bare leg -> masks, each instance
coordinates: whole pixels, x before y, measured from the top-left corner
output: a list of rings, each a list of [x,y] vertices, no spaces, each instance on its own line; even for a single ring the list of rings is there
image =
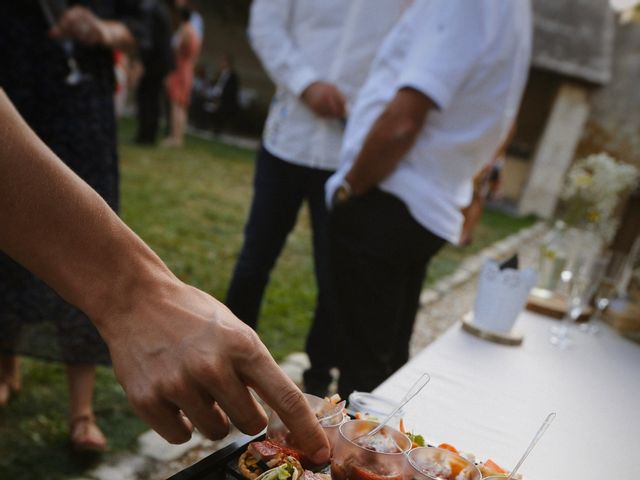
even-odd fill
[[[0,355],[0,380],[7,382],[14,391],[19,391],[21,387],[20,364],[20,358],[13,355]]]
[[[95,367],[90,365],[78,365],[74,366],[68,365],[67,371],[70,399],[70,405],[71,417],[86,415],[93,415],[92,400],[95,381]]]
[[[67,371],[70,401],[70,407],[71,429],[70,435],[73,445],[79,449],[101,451],[106,449],[107,441],[103,434],[95,422],[93,413],[92,400],[95,381],[95,366],[91,365],[80,365],[74,366],[68,365]]]
[[[12,355],[0,355],[0,407],[6,406],[8,403],[12,393],[18,392],[21,388],[20,365],[20,361],[19,357]]]
[[[182,146],[184,134],[184,132],[186,125],[186,108],[180,105],[176,104],[175,106],[176,126],[174,141],[177,146]]]
[[[170,107],[171,111],[170,119],[171,123],[170,133],[168,137],[162,142],[163,146],[177,147],[182,145],[182,140],[184,129],[184,124],[186,117],[186,113],[185,109],[175,102],[172,102]]]

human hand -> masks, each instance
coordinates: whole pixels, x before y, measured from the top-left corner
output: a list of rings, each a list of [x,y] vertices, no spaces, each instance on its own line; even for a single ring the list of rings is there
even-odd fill
[[[100,19],[87,8],[82,6],[74,6],[64,11],[58,22],[50,31],[50,37],[58,39],[72,39],[87,45],[101,45],[110,46],[111,42],[109,25]]]
[[[317,81],[308,86],[302,93],[301,98],[313,112],[322,117],[333,118],[344,118],[346,114],[346,99],[336,86],[330,83],[321,81]]]
[[[326,436],[301,392],[279,368],[255,332],[235,317],[225,306],[204,292],[173,279],[159,289],[151,289],[125,314],[117,314],[106,322],[102,318],[103,334],[109,346],[116,374],[137,414],[172,444],[189,440],[193,425],[205,436],[215,439],[225,436],[228,431],[228,416],[239,429],[249,434],[257,434],[267,425],[266,414],[249,391],[250,387],[278,413],[308,457],[319,463],[327,462],[329,451]]]

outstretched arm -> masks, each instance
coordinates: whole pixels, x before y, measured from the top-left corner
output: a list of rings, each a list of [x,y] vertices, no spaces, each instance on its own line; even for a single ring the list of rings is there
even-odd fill
[[[92,319],[109,346],[116,374],[136,412],[169,441],[177,443],[189,439],[193,424],[206,436],[217,439],[227,433],[228,417],[243,431],[256,434],[266,425],[266,415],[248,390],[253,388],[285,421],[308,455],[320,462],[327,460],[328,448],[326,437],[300,391],[279,368],[255,333],[235,317],[226,307],[209,295],[178,280],[154,252],[116,216],[100,196],[63,164],[34,134],[11,105],[5,94],[0,92],[0,248],[50,285],[66,300],[80,308]]]

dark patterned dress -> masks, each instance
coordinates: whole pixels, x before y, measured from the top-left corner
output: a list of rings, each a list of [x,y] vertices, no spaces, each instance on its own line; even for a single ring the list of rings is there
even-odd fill
[[[112,50],[74,45],[74,55],[87,78],[75,86],[68,85],[65,80],[69,72],[62,44],[46,36],[49,28],[36,0],[0,1],[0,84],[23,117],[45,143],[73,170],[98,192],[117,213],[118,209],[118,163],[116,147],[116,130],[113,101],[114,83]],[[21,354],[73,364],[110,364],[108,348],[85,314],[68,304],[36,277],[0,252],[0,354]],[[84,4],[100,17],[124,21],[137,39],[144,44],[146,29],[144,12],[138,1],[95,1],[68,1],[68,5]]]

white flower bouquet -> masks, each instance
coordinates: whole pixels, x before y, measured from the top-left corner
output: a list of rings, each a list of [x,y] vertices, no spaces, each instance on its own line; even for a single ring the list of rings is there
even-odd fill
[[[638,181],[639,173],[638,169],[631,165],[621,163],[606,153],[590,155],[575,162],[567,174],[561,198],[563,200],[562,217],[567,224],[580,227],[594,227],[606,240],[610,240],[615,230],[614,212],[622,195],[634,187]]]

